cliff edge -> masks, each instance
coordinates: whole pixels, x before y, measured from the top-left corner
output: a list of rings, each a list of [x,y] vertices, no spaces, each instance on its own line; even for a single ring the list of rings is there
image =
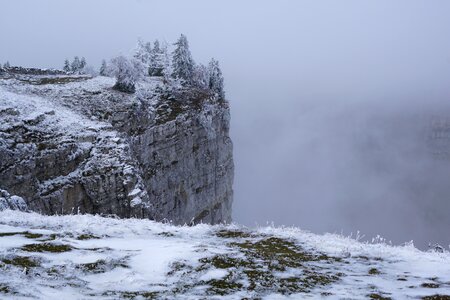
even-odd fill
[[[114,79],[106,77],[73,76],[57,74],[13,74],[4,72],[0,77],[0,188],[25,199],[28,209],[46,214],[70,214],[74,213],[113,214],[122,217],[148,218],[159,221],[168,220],[178,224],[203,222],[212,224],[231,221],[232,189],[234,167],[229,129],[230,114],[228,102],[216,99],[210,95],[193,90],[179,99],[167,99],[161,91],[162,84],[158,78],[149,78],[137,85],[135,94],[127,94],[113,90]]]

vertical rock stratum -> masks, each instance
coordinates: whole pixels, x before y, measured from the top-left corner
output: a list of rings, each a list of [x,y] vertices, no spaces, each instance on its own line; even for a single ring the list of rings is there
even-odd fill
[[[29,72],[3,73],[0,78],[0,188],[23,198],[30,209],[46,214],[94,213],[172,221],[176,224],[205,222],[212,224],[231,221],[232,189],[234,167],[229,129],[230,116],[228,103],[194,90],[187,91],[180,99],[164,99],[159,79],[148,79],[138,85],[136,94],[132,95],[111,90],[115,80],[104,77],[69,76],[58,74],[35,74]]]

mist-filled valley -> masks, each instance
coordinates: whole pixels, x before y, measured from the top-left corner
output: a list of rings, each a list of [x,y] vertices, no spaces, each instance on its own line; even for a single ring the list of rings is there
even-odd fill
[[[395,244],[413,241],[418,248],[427,249],[429,243],[448,244],[450,222],[448,216],[450,187],[447,181],[450,175],[449,144],[449,124],[450,105],[441,101],[424,101],[390,99],[377,102],[340,102],[330,101],[289,103],[297,109],[286,106],[257,117],[249,111],[238,133],[234,133],[237,147],[236,199],[246,199],[235,202],[234,219],[249,225],[265,225],[272,222],[277,225],[292,225],[315,232],[335,232],[347,235],[364,235],[363,240],[370,240],[378,235]]]

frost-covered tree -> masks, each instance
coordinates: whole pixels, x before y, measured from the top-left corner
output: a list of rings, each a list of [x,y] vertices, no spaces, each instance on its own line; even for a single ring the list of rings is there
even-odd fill
[[[137,45],[135,50],[134,53],[133,57],[139,61],[143,64],[148,67],[150,65],[151,51],[152,51],[150,42],[146,43],[141,39],[138,39]]]
[[[107,76],[107,67],[106,60],[103,59],[101,65],[99,72],[100,75],[103,76]]]
[[[142,78],[144,74],[144,67],[141,61],[134,59],[129,59],[124,56],[119,56],[112,59],[109,65],[109,73],[116,77],[116,83],[113,88],[123,92],[131,93],[135,93],[135,86],[136,82]]]
[[[97,76],[99,74],[96,69],[92,66],[90,65],[86,65],[80,72],[83,74],[91,75],[93,77]]]
[[[208,66],[209,82],[209,87],[213,93],[215,93],[219,98],[220,99],[225,99],[225,95],[223,85],[224,87],[224,79],[221,71],[219,66],[219,62],[212,58]]]
[[[181,80],[184,83],[191,84],[193,76],[194,68],[194,64],[195,64],[190,52],[189,47],[188,41],[185,35],[182,34],[176,43],[174,44],[176,47],[173,53],[172,60],[172,76],[177,79]]]
[[[172,71],[171,58],[168,51],[168,46],[166,42],[163,42],[161,47],[162,55],[162,65],[163,63],[162,75],[164,83],[168,83],[172,78]]]
[[[167,48],[163,49],[164,48],[160,46],[160,44],[158,40],[156,40],[150,54],[150,58],[149,75],[152,76],[163,76],[164,62],[164,55],[165,55],[164,51],[167,51]]]
[[[70,72],[71,70],[71,68],[70,63],[68,59],[66,59],[64,63],[63,71],[64,70],[66,72]]]
[[[82,70],[86,67],[87,64],[85,59],[83,56],[80,61],[80,66],[79,70],[81,71]]]
[[[194,85],[199,88],[204,89],[209,89],[209,71],[207,67],[202,64],[201,64],[194,66],[193,83]]]
[[[78,72],[80,69],[80,60],[78,56],[75,56],[74,59],[71,64],[71,71],[74,72]]]
[[[10,68],[10,64],[8,60],[4,65],[3,67],[6,69],[6,68]]]

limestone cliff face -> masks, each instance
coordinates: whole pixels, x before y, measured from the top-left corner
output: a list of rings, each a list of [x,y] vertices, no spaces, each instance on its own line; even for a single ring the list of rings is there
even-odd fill
[[[164,100],[156,91],[160,84],[155,80],[149,80],[139,86],[136,95],[123,94],[110,88],[114,83],[113,79],[101,77],[91,79],[51,75],[43,80],[35,76],[31,78],[6,77],[0,81],[0,188],[23,198],[27,203],[29,209],[47,214],[90,213],[113,214],[123,217],[136,217],[160,220],[170,220],[177,224],[205,222],[210,223],[229,222],[231,217],[233,171],[232,143],[229,137],[229,108],[227,102],[215,100],[207,95],[195,94],[187,100]]]

